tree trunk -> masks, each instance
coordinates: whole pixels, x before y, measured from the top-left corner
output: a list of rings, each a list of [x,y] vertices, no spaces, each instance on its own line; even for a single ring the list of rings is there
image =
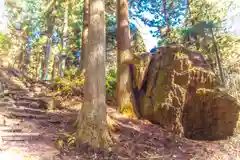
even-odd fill
[[[168,38],[169,36],[170,31],[170,27],[169,16],[167,8],[167,1],[165,0],[162,1],[163,5],[162,3],[163,7],[162,5],[163,9],[164,17],[166,25],[166,31],[164,33],[163,37]]]
[[[85,74],[84,95],[84,103],[79,113],[77,131],[77,140],[80,145],[80,143],[89,142],[87,143],[94,147],[108,148],[110,143],[110,136],[108,131],[107,120],[107,116],[105,100],[106,96],[105,79],[105,50],[106,46],[105,23],[105,16],[104,12],[105,8],[104,4],[104,0],[92,0],[89,5],[89,24],[88,47],[88,54],[86,54],[86,70]]]
[[[220,80],[221,78],[222,85],[225,85],[224,77],[223,70],[221,64],[220,55],[216,41],[213,33],[213,29],[211,27],[210,31],[212,36],[213,46],[215,50],[217,63],[218,65],[220,76]]]
[[[41,64],[41,54],[38,54],[37,57],[37,62],[36,71],[35,76],[36,74],[36,80],[38,81],[40,77],[39,74],[40,76]]]
[[[119,109],[119,111],[123,114],[128,115],[126,116],[134,118],[138,117],[135,107],[136,107],[133,102],[133,86],[131,77],[130,68],[128,64],[125,62],[132,61],[133,57],[130,51],[131,45],[131,41],[129,23],[128,2],[128,0],[118,0],[117,3],[117,102]]]
[[[51,52],[52,38],[49,34],[47,41],[47,43],[45,49],[44,62],[43,67],[43,71],[42,80],[47,80],[48,78],[49,60],[50,60]]]
[[[53,29],[54,29],[55,17],[54,15],[50,15],[50,16],[47,20],[47,24],[48,26],[46,34],[47,32],[47,41],[45,49],[45,52],[43,66],[43,73],[41,79],[43,80],[47,80],[48,75],[49,63],[50,58],[51,54],[52,41]]]
[[[81,49],[82,51],[80,57],[80,72],[84,72],[85,71],[85,67],[84,63],[85,59],[84,59],[87,52],[87,46],[88,30],[88,24],[89,10],[88,5],[89,7],[89,0],[84,0],[84,15],[83,19],[84,21],[83,25],[82,40],[82,45]]]
[[[65,56],[66,54],[67,47],[68,35],[68,24],[69,8],[69,0],[66,0],[66,3],[64,15],[64,22],[63,31],[62,46],[63,52],[62,50],[62,55]],[[64,58],[61,62],[61,69],[60,74],[62,78],[64,76],[64,74],[66,59]]]
[[[57,76],[59,72],[59,64],[60,66],[59,61],[59,55],[58,54],[54,56],[53,68],[52,73],[52,80],[53,82],[56,78],[56,74]]]
[[[19,45],[20,43],[19,47],[20,45],[18,52],[17,50],[17,55],[19,55],[19,63],[18,67],[21,68],[21,69],[24,73],[26,71],[25,68],[24,63],[26,54],[25,56],[25,49],[24,51],[25,45],[22,45],[24,44],[20,41]]]
[[[66,60],[66,55],[61,54],[57,54],[54,56],[54,60],[52,74],[52,81],[54,81],[55,80],[57,76],[61,75],[61,62],[64,60]]]
[[[28,74],[28,66],[30,59],[31,54],[30,52],[30,48],[27,46],[28,42],[28,37],[26,38],[24,38],[24,34],[27,34],[25,33],[22,31],[21,31],[18,36],[19,40],[18,38],[19,42],[19,54],[20,52],[19,57],[19,68],[21,68],[21,69],[25,76],[26,75]]]

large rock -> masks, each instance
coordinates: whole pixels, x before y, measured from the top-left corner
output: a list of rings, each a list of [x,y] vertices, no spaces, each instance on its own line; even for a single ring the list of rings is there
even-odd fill
[[[231,97],[225,93],[214,89],[221,85],[205,59],[201,53],[190,51],[179,45],[172,45],[159,48],[152,56],[145,53],[143,60],[139,63],[134,65],[134,77],[133,79],[135,86],[132,86],[139,92],[135,92],[139,106],[139,111],[142,117],[160,125],[169,130],[179,135],[194,139],[221,139],[233,135],[234,131],[237,127],[237,123],[239,110],[239,104]]]
[[[235,130],[237,133],[237,129],[239,129],[239,115],[238,110],[239,112],[239,106],[235,100],[230,96],[226,93],[218,90],[209,89],[205,89],[201,88],[196,91],[192,97],[188,101],[184,107],[183,114],[183,120],[182,125],[183,123],[185,137],[193,139],[203,139],[214,140],[223,139],[234,134]]]

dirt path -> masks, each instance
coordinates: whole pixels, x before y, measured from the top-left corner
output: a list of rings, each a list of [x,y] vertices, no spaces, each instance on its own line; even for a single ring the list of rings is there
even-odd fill
[[[6,71],[0,70],[0,83],[2,90],[0,90],[1,95],[0,100],[0,136],[1,140],[0,147],[0,159],[8,159],[14,160],[19,158],[22,159],[40,159],[38,160],[47,159],[57,159],[59,152],[56,146],[56,141],[57,133],[60,133],[58,125],[59,126],[63,125],[64,121],[60,121],[63,119],[61,114],[57,113],[51,113],[47,110],[43,108],[38,98],[35,97],[33,92],[30,91],[17,77],[10,71]]]
[[[40,98],[25,85],[8,75],[8,72],[0,72],[0,79],[1,85],[5,85],[4,89],[1,93],[0,102],[0,135],[1,139],[0,148],[0,159],[7,160],[31,159],[38,160],[94,160],[92,159],[101,160],[127,160],[150,160],[154,159],[159,160],[203,160],[207,159],[212,160],[240,160],[240,135],[237,135],[229,140],[211,142],[203,141],[195,141],[177,137],[166,131],[158,126],[143,120],[130,120],[117,113],[114,108],[108,108],[108,114],[118,125],[117,130],[112,133],[114,144],[111,151],[107,154],[100,150],[95,150],[86,145],[82,145],[78,149],[64,145],[60,148],[56,144],[59,139],[67,140],[61,133],[70,132],[74,130],[72,126],[77,114],[77,110],[71,109],[56,110],[51,113],[46,106],[52,99],[44,97]]]
[[[20,95],[17,91],[16,93],[19,95],[15,95],[15,98],[5,96],[0,99],[0,106],[1,106],[0,110],[1,120],[0,129],[1,143],[0,147],[1,151],[0,155],[6,155],[9,151],[11,156],[13,152],[25,154],[27,153],[27,156],[32,156],[36,159],[44,159],[41,157],[53,157],[58,154],[58,150],[55,148],[53,138],[54,135],[50,136],[52,134],[46,134],[44,127],[39,123],[47,123],[51,119],[47,112],[42,109],[32,108],[31,102],[26,100],[17,101],[18,96],[24,95],[23,91]],[[6,159],[12,159],[11,157]]]

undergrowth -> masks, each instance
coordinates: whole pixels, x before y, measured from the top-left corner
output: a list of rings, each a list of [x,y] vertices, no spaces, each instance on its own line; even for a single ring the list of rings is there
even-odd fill
[[[117,76],[116,74],[116,70],[112,69],[111,69],[107,72],[106,77],[106,91],[108,96],[113,97],[114,97],[114,96],[116,89],[116,80]]]
[[[82,76],[78,76],[74,78],[64,77],[66,78],[56,78],[53,89],[57,92],[57,94],[61,95],[62,96],[74,95],[78,94],[75,92],[81,92],[81,89],[84,83],[84,77]]]
[[[64,78],[58,77],[56,78],[54,83],[53,86],[53,90],[59,95],[63,96],[78,95],[83,93],[84,77],[84,75],[82,74],[78,76],[76,76],[76,70],[74,70],[72,69],[65,72],[65,76]],[[116,70],[112,69],[108,71],[106,75],[106,92],[108,97],[114,97],[115,92],[116,88]]]

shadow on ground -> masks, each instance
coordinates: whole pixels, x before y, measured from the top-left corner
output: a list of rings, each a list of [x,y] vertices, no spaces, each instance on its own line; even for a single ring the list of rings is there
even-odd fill
[[[111,152],[106,153],[100,149],[94,149],[86,145],[81,145],[78,149],[74,146],[67,146],[66,144],[61,147],[57,145],[59,139],[66,141],[66,137],[61,133],[70,133],[74,132],[73,124],[75,121],[77,116],[78,110],[72,108],[50,111],[39,105],[32,105],[39,102],[39,97],[35,97],[27,87],[23,88],[16,81],[12,81],[9,76],[17,77],[17,75],[11,73],[11,70],[4,70],[2,69],[0,73],[1,78],[1,82],[7,83],[5,90],[14,91],[1,98],[1,101],[7,101],[13,105],[5,105],[6,108],[10,108],[5,116],[9,120],[13,120],[18,121],[18,125],[28,132],[39,133],[38,138],[19,141],[10,141],[6,142],[5,147],[11,147],[11,146],[24,148],[26,150],[24,151],[40,157],[45,160],[52,158],[56,160],[61,159],[66,160],[73,159],[108,159],[112,160],[123,159],[147,159],[175,159],[179,160],[194,159],[222,159],[236,159],[236,157],[240,152],[240,138],[234,142],[229,140],[221,141],[214,141],[210,142],[204,141],[196,141],[178,137],[166,131],[157,125],[152,124],[144,120],[135,120],[129,119],[117,113],[116,109],[109,107],[108,110],[108,114],[118,125],[118,130],[112,132],[112,137],[114,142]],[[74,101],[68,105],[76,103]],[[5,73],[5,77],[1,75]],[[27,96],[29,98],[23,98]]]

